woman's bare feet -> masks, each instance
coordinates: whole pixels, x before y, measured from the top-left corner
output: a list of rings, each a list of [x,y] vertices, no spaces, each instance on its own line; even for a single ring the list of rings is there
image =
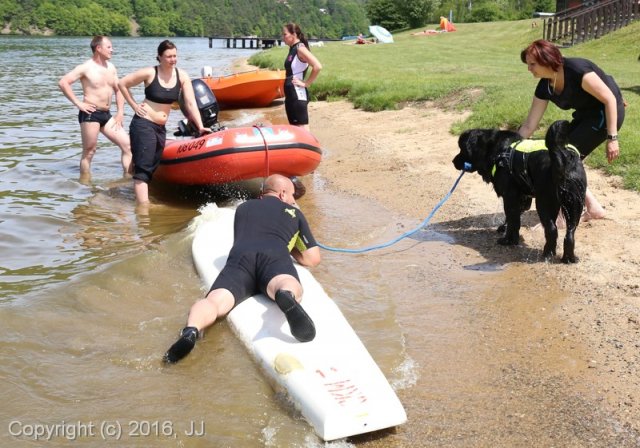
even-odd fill
[[[606,217],[606,212],[588,188],[586,191],[585,202],[586,214],[589,217],[585,217],[585,213],[583,213],[583,221],[587,221],[593,219],[602,219]]]

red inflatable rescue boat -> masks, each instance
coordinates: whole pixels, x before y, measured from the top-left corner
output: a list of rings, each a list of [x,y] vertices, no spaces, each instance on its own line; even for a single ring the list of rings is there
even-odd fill
[[[154,174],[154,179],[182,185],[217,185],[265,177],[271,174],[281,174],[288,177],[307,175],[320,164],[322,152],[319,142],[311,133],[300,127],[289,125],[273,125],[265,127],[254,126],[250,127],[228,128],[198,138],[174,140],[168,140],[158,168]]]

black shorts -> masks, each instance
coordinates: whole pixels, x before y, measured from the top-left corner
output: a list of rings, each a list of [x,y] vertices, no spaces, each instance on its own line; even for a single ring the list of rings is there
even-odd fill
[[[573,119],[570,124],[569,143],[575,145],[581,154],[582,159],[586,158],[589,154],[605,141],[608,133],[607,130],[604,109],[586,112],[574,112]],[[617,118],[618,116],[617,129],[619,130],[624,122],[625,114],[625,109],[623,104],[619,103],[617,109]]]
[[[285,86],[285,109],[289,123],[292,125],[309,125],[308,108],[309,100],[301,100],[297,98],[297,95],[293,86]],[[308,98],[308,91],[307,96]]]
[[[100,128],[104,127],[107,123],[112,117],[110,111],[95,110],[95,111],[90,113],[79,111],[78,117],[78,121],[80,124],[88,122],[96,122],[100,124]]]
[[[134,167],[134,171],[133,178],[148,183],[151,181],[153,174],[159,165],[166,141],[166,130],[164,125],[159,125],[147,119],[134,115],[130,125],[130,136],[132,156]]]
[[[238,251],[233,249],[223,269],[214,282],[209,292],[222,288],[229,290],[234,298],[234,307],[249,297],[258,293],[262,293],[266,295],[269,282],[278,275],[285,274],[291,275],[299,281],[299,277],[289,254],[285,255],[280,251],[270,253],[263,251],[258,252],[244,251]]]

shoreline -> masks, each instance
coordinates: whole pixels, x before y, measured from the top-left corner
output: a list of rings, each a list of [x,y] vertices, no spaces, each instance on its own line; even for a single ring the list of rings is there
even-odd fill
[[[541,376],[561,375],[581,397],[592,403],[601,403],[601,411],[619,421],[622,426],[633,433],[640,433],[640,382],[637,371],[640,325],[640,291],[636,271],[640,263],[640,245],[635,231],[640,209],[640,195],[621,188],[621,180],[587,168],[589,186],[607,209],[607,218],[580,224],[576,234],[576,250],[581,262],[572,266],[560,263],[564,230],[560,230],[558,257],[552,264],[540,261],[544,238],[533,210],[523,216],[523,244],[508,249],[497,245],[495,229],[503,216],[501,201],[476,173],[466,173],[447,202],[437,211],[430,224],[438,232],[453,235],[455,242],[449,247],[458,266],[481,264],[501,267],[500,279],[522,279],[512,295],[497,305],[490,296],[478,304],[489,320],[477,323],[479,328],[495,325],[494,319],[499,315],[499,328],[490,334],[494,344],[509,347],[508,354],[496,352],[491,362],[504,368],[523,358],[522,366],[536,369]],[[327,151],[317,172],[336,190],[374,200],[410,219],[423,219],[450,189],[459,174],[450,162],[458,151],[457,138],[449,132],[453,123],[466,117],[466,113],[442,110],[431,104],[414,104],[397,111],[367,112],[355,109],[346,101],[329,102],[310,102],[310,128]],[[558,288],[559,296],[545,301],[544,288]],[[411,400],[411,390],[404,399]]]
[[[640,284],[637,273],[640,262],[640,241],[635,230],[640,210],[640,194],[622,188],[622,179],[586,167],[589,187],[607,210],[606,219],[581,223],[576,233],[576,251],[581,261],[576,265],[540,262],[544,236],[534,210],[523,214],[523,244],[508,248],[497,246],[495,228],[503,220],[502,204],[490,186],[474,173],[466,173],[451,196],[434,215],[429,225],[437,231],[453,236],[455,241],[447,246],[458,270],[470,265],[498,267],[497,281],[514,282],[513,294],[494,299],[491,286],[481,279],[477,286],[485,296],[474,307],[483,318],[473,327],[481,330],[492,344],[506,349],[488,351],[488,363],[503,371],[527,371],[530,376],[550,379],[547,386],[536,389],[541,402],[567,401],[562,389],[571,388],[570,401],[586,401],[586,410],[579,412],[580,405],[557,410],[560,416],[593,412],[616,427],[602,429],[598,423],[579,423],[592,431],[607,431],[624,433],[637,443],[620,442],[619,446],[636,446],[640,441],[640,380],[638,376],[640,320]],[[454,123],[465,119],[469,112],[459,113],[451,104],[446,111],[431,103],[415,103],[396,111],[368,112],[355,109],[347,100],[334,102],[312,101],[309,106],[310,128],[325,150],[324,158],[317,171],[335,190],[373,200],[411,220],[422,220],[451,188],[459,173],[450,162],[458,151],[457,138],[449,132]],[[408,423],[398,429],[399,439],[418,440],[431,430],[411,422],[411,413]],[[560,426],[560,434],[551,434],[551,441],[574,443],[582,439],[554,421],[549,427]],[[418,385],[398,393],[408,409],[425,404],[413,400]],[[236,70],[256,69],[244,59],[233,64]],[[507,384],[513,379],[497,371],[496,377]],[[561,228],[558,249],[561,255],[564,232]],[[506,441],[517,444],[527,440],[516,437]],[[526,384],[515,384],[516,388],[532,387]],[[532,434],[545,428],[531,427]]]

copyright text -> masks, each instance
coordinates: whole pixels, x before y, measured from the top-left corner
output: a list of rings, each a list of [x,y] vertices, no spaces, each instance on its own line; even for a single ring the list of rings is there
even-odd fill
[[[41,441],[63,438],[71,441],[83,438],[100,438],[104,440],[121,440],[125,438],[141,438],[145,437],[168,438],[175,438],[179,436],[194,437],[201,437],[205,435],[205,421],[191,421],[184,423],[180,429],[170,420],[131,420],[123,421],[115,420],[98,422],[94,421],[85,422],[79,421],[68,422],[64,420],[58,423],[25,423],[14,419],[8,425],[8,431],[10,435],[17,438]]]

